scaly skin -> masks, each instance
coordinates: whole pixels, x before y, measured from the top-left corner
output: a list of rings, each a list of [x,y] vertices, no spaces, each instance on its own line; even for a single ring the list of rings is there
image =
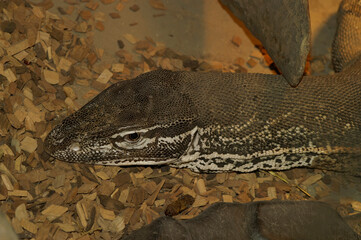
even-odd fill
[[[236,171],[247,172],[259,169],[286,169],[299,166],[312,167],[356,173],[360,172],[360,161],[351,160],[360,156],[361,116],[361,83],[358,79],[358,72],[349,73],[344,72],[330,76],[307,76],[297,88],[290,87],[279,75],[254,74],[175,72],[161,70],[144,74],[135,79],[117,83],[105,91],[53,130],[46,140],[47,149],[54,156],[63,161],[116,165],[153,165],[170,162],[173,166],[189,167],[196,171]],[[141,134],[138,140],[130,141],[126,137],[133,133]]]
[[[361,31],[350,34],[347,41],[354,43],[348,49],[342,50],[346,30],[356,28],[361,22],[359,17],[361,10],[356,0],[345,0],[341,6],[347,10],[340,10],[338,36],[335,41],[333,52],[339,52],[335,64],[345,70],[331,76],[306,76],[297,88],[291,88],[281,76],[258,74],[245,74],[155,71],[141,75],[134,79],[117,83],[100,94],[76,113],[66,119],[50,133],[45,142],[46,149],[53,156],[63,161],[110,165],[150,165],[169,164],[176,167],[188,167],[195,171],[213,172],[226,171],[250,172],[259,169],[272,169],[281,170],[296,167],[308,167],[347,172],[354,175],[361,175],[361,84],[360,77],[361,61],[354,60],[358,51],[356,42],[361,38]],[[353,60],[346,60],[345,53],[354,56]]]

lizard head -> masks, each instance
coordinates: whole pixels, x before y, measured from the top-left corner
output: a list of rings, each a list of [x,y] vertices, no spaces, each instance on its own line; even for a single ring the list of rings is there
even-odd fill
[[[182,88],[181,81],[177,73],[163,70],[159,70],[140,75],[135,79],[119,82],[109,87],[72,115],[66,118],[50,132],[45,141],[45,148],[48,153],[59,160],[70,162],[110,165],[157,165],[175,161],[186,152],[191,141],[197,115],[192,106],[192,101]]]

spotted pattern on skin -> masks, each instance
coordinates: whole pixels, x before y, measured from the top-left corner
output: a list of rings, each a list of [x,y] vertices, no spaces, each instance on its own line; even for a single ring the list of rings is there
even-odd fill
[[[191,141],[189,150],[177,161],[172,163],[172,166],[179,167],[186,167],[198,172],[217,172],[228,171],[251,172],[259,169],[270,170],[284,170],[296,167],[311,167],[314,159],[333,154],[359,151],[359,149],[354,149],[328,146],[324,147],[318,147],[310,140],[307,146],[295,147],[282,147],[281,141],[291,142],[293,137],[307,139],[312,139],[312,132],[308,131],[304,126],[294,126],[288,129],[282,129],[273,133],[267,129],[270,127],[267,124],[262,131],[253,133],[244,137],[226,137],[222,135],[228,135],[220,131],[221,126],[214,126],[206,129],[198,128],[193,137],[197,141]],[[262,149],[254,152],[248,151],[244,151],[244,146],[252,148],[252,144],[258,140],[266,140],[273,144],[271,149]],[[230,145],[239,150],[234,153],[225,153],[226,149],[222,150],[221,147],[227,147],[229,151]],[[241,126],[234,125],[228,127],[230,132],[235,131]],[[215,151],[218,146],[219,152]],[[218,139],[213,137],[218,135]],[[224,131],[224,126],[221,131]]]
[[[300,154],[287,154],[275,156],[274,157],[270,156],[257,158],[252,159],[252,161],[241,161],[230,158],[217,157],[209,158],[199,157],[194,161],[188,162],[176,166],[178,167],[186,167],[196,172],[220,172],[229,171],[250,172],[261,169],[266,170],[285,170],[290,169],[296,167],[311,167],[313,159],[314,159],[320,155],[313,153],[308,155]]]

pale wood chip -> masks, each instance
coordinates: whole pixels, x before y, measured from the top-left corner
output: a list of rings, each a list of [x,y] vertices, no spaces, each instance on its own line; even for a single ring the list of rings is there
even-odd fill
[[[88,28],[88,26],[87,22],[83,21],[81,22],[75,26],[74,31],[81,33],[86,33]]]
[[[2,50],[3,53],[1,54],[3,55],[6,53],[3,51],[6,51],[2,48],[6,48],[5,49],[11,46],[11,45],[8,41],[4,39],[0,39],[0,46]]]
[[[7,199],[7,197],[1,194],[0,195],[0,201],[3,201]]]
[[[258,63],[258,61],[253,58],[251,58],[247,61],[247,65],[251,68],[255,67]]]
[[[85,183],[81,186],[79,187],[78,192],[78,193],[82,194],[80,193],[90,193],[97,185],[98,187],[98,184],[93,182],[88,182],[90,183]]]
[[[76,84],[80,85],[81,86],[89,86],[90,85],[88,80],[81,79],[77,79],[79,80],[76,80]]]
[[[214,196],[209,196],[208,199],[208,204],[212,205],[213,204],[217,202],[220,202],[220,199]]]
[[[35,6],[32,6],[32,11],[36,17],[40,18],[41,19],[45,18],[45,12],[43,8]]]
[[[166,10],[166,8],[163,2],[161,1],[163,0],[149,0],[150,5],[154,8],[157,9],[162,10]]]
[[[99,6],[99,4],[100,3],[96,2],[90,1],[92,2],[88,2],[85,6],[90,9],[92,10],[96,10]]]
[[[23,219],[20,222],[22,227],[26,230],[34,234],[36,234],[38,229],[38,227],[33,223],[27,220]]]
[[[151,182],[147,182],[141,185],[144,190],[149,194],[151,195],[157,188],[157,186],[155,182],[153,181],[149,181]]]
[[[44,215],[51,221],[63,215],[64,213],[68,211],[68,208],[63,206],[52,204],[41,212]]]
[[[68,15],[72,15],[73,11],[74,13],[75,7],[73,6],[69,6],[66,8],[66,12]]]
[[[102,57],[104,54],[104,49],[100,48],[96,48],[96,51],[95,51],[98,58],[101,59],[102,59]]]
[[[216,178],[217,182],[221,184],[225,182],[226,181],[228,177],[228,173],[218,173],[217,175],[216,173]]]
[[[14,149],[15,147],[15,151],[17,152],[21,152],[20,143],[20,141],[16,138],[12,138],[11,140],[11,144]]]
[[[183,61],[179,59],[170,59],[170,62],[174,69],[178,70],[182,70],[183,68]]]
[[[47,179],[48,177],[45,171],[43,170],[45,169],[35,169],[27,173],[28,175],[28,177],[31,183],[35,183],[43,181]]]
[[[184,195],[188,195],[187,194],[193,197],[194,198],[195,198],[197,194],[196,194],[194,190],[188,188],[188,187],[183,186],[180,188]]]
[[[4,163],[0,162],[0,172],[5,174],[10,178],[13,183],[17,183],[17,180],[10,171],[5,165]]]
[[[200,195],[205,195],[207,191],[206,189],[205,182],[203,179],[198,179],[200,180],[196,181],[196,189]]]
[[[23,233],[23,228],[22,228],[20,220],[16,219],[18,218],[13,218],[11,222],[12,224],[13,230],[14,228],[15,233],[19,234]]]
[[[120,215],[116,217],[111,223],[109,227],[109,230],[114,233],[121,233],[125,228],[125,221],[124,216]]]
[[[144,177],[148,176],[153,173],[153,169],[149,167],[148,167],[144,169],[140,172],[142,173]]]
[[[97,191],[100,195],[104,195],[108,196],[114,191],[115,187],[115,183],[111,181],[107,180],[103,180],[100,185],[97,189]]]
[[[357,201],[352,201],[351,204],[352,207],[355,211],[360,212],[361,212],[361,202]]]
[[[268,197],[270,197],[272,199],[277,199],[277,192],[275,187],[268,187],[267,189]]]
[[[49,11],[45,11],[46,15],[46,18],[49,18],[54,20],[58,20],[61,18],[59,16],[54,13],[53,13]]]
[[[76,205],[76,210],[81,223],[84,228],[88,227],[87,226],[86,214],[84,208],[84,207],[81,202],[77,202]]]
[[[139,173],[134,173],[133,176],[138,179],[140,179],[144,178],[144,174],[141,172],[137,172]]]
[[[91,200],[89,201],[94,201],[97,197],[98,196],[97,192],[93,192],[95,193],[87,194],[83,194],[83,198],[86,199]]]
[[[159,65],[162,69],[173,70],[174,70],[174,68],[169,58],[162,58],[157,65],[158,67]]]
[[[50,34],[46,32],[40,31],[39,32],[39,40],[40,40],[44,41],[48,46],[50,42]]]
[[[159,199],[161,200],[156,200],[154,203],[154,204],[156,207],[163,206],[164,205],[166,200],[164,199]]]
[[[328,186],[322,181],[318,181],[315,187],[316,192],[318,196],[322,198],[325,197],[330,194],[331,190],[329,186]]]
[[[78,110],[78,108],[76,104],[75,103],[71,98],[67,97],[64,102],[68,105],[70,109],[77,110]]]
[[[122,190],[118,199],[121,203],[125,204],[128,198],[130,190],[129,188]]]
[[[107,180],[111,178],[103,171],[99,171],[101,172],[96,172],[96,175],[102,179],[103,180]]]
[[[143,69],[144,73],[145,73],[150,71],[150,69],[149,65],[145,62],[143,64]]]
[[[61,175],[57,175],[54,180],[53,183],[52,182],[54,188],[59,188],[63,186],[64,186],[65,180],[65,174],[59,174]]]
[[[106,69],[107,69],[111,68],[111,64],[110,64],[106,62],[100,62],[98,63],[93,65],[92,67],[92,71],[97,73],[100,74]]]
[[[45,69],[44,68],[43,75],[44,73],[44,78],[48,83],[53,84],[58,84],[59,82],[59,73]]]
[[[11,124],[10,123],[10,122],[5,114],[0,114],[0,135],[3,136],[7,135]],[[0,148],[0,156],[2,151],[2,149],[1,151],[2,147],[1,145]]]
[[[63,70],[67,72],[69,71],[73,63],[67,59],[63,57],[61,57],[58,65],[57,68],[58,71]]]
[[[163,178],[162,181],[158,184],[156,189],[152,195],[148,198],[146,202],[148,206],[150,206],[154,204],[154,202],[156,199],[159,193],[165,182],[165,181]]]
[[[27,108],[28,112],[33,112],[37,114],[41,114],[39,113],[41,112],[37,106],[35,106],[33,102],[29,99],[25,98],[24,101],[24,106]]]
[[[249,174],[245,174],[241,175],[241,179],[244,179],[248,181],[249,183],[250,188],[257,189],[259,188],[259,183],[257,181],[257,177],[255,173],[247,173]]]
[[[182,177],[183,181],[184,184],[187,185],[191,185],[194,178],[189,174],[188,173],[184,173]]]
[[[317,182],[322,179],[322,175],[320,174],[315,174],[317,175],[313,175],[308,178],[301,183],[301,185],[306,186],[306,187],[311,185]]]
[[[263,201],[269,201],[273,199],[269,197],[267,197],[259,198],[255,197],[253,200],[254,202]]]
[[[85,99],[90,99],[94,97],[99,94],[99,91],[93,90],[89,90],[87,93],[82,96],[84,100]]]
[[[254,49],[250,55],[252,57],[257,59],[258,60],[264,59],[263,58],[263,56],[259,49],[255,49],[255,51]]]
[[[132,34],[127,33],[123,35],[124,37],[129,43],[134,44],[138,41],[137,40]]]
[[[15,190],[14,189],[14,187],[8,176],[5,174],[1,174],[1,178],[3,183],[4,184],[6,189],[9,191]]]
[[[95,28],[100,31],[104,31],[105,29],[104,23],[100,21],[97,21],[95,25]]]
[[[106,231],[109,232],[110,230],[111,221],[107,220],[103,219],[105,218],[99,217],[97,219],[97,223],[102,231]]]
[[[117,11],[122,11],[124,9],[124,5],[122,3],[118,3],[115,8]]]
[[[271,174],[270,176],[265,177],[261,177],[257,178],[257,182],[260,183],[268,182],[272,182],[274,178]]]
[[[27,113],[23,107],[19,107],[14,113],[14,115],[21,124],[23,124],[24,121],[27,115]]]
[[[237,45],[237,47],[241,45],[242,41],[241,37],[237,36],[239,35],[234,35],[232,38],[232,42],[236,47]]]
[[[7,155],[14,156],[14,154],[10,147],[6,144],[2,144],[0,147],[0,157],[1,155],[2,154]]]
[[[113,75],[114,74],[107,69],[104,69],[102,73],[99,76],[96,81],[104,84],[108,83],[108,82],[111,78]]]
[[[16,44],[11,45],[10,47],[6,48],[7,53],[11,56],[30,47],[28,40],[29,39],[26,39]]]
[[[27,171],[25,170],[24,172],[24,166],[21,164],[26,161],[26,157],[25,154],[21,154],[20,156],[19,154],[19,158],[18,156],[15,161],[15,165],[14,167],[17,172],[21,173],[25,173]]]
[[[29,98],[29,100],[33,101],[34,99],[32,91],[29,87],[24,87],[23,92],[24,96],[28,98]]]
[[[72,232],[76,231],[76,227],[74,225],[67,223],[55,223],[55,225],[59,227],[59,228],[65,232]]]
[[[23,150],[29,153],[30,153],[34,152],[37,148],[38,147],[37,140],[34,139],[34,138],[27,136],[21,141],[20,148]]]
[[[91,18],[92,18],[92,13],[88,10],[81,10],[79,14],[81,17],[82,18],[87,21]]]
[[[232,203],[233,201],[233,197],[230,195],[222,195],[222,198],[223,202],[227,202]]]
[[[234,60],[234,64],[240,66],[244,66],[246,62],[244,58],[240,57],[239,57]]]
[[[21,61],[26,58],[26,57],[30,54],[25,51],[22,51],[18,53],[13,56],[18,60]]]
[[[25,129],[28,131],[35,132],[36,130],[34,123],[34,121],[28,116],[26,116],[25,121]]]
[[[216,61],[208,61],[209,66],[210,65],[213,70],[222,71],[223,67],[223,63]]]
[[[208,198],[198,195],[195,198],[194,203],[192,205],[193,208],[195,208],[207,205],[208,202]]]
[[[34,124],[36,122],[41,122],[45,120],[45,112],[36,112],[30,111],[32,112],[28,112],[28,117],[29,117],[33,120]]]
[[[77,78],[84,79],[93,79],[93,74],[89,69],[79,66],[74,66],[75,75]],[[90,84],[85,85],[87,86]]]
[[[17,78],[13,71],[9,68],[5,70],[4,70],[3,74],[7,79],[9,82],[14,82],[18,79]]]
[[[112,64],[111,71],[116,73],[123,72],[124,68],[124,64],[120,63],[115,63],[117,64]]]
[[[15,191],[10,191],[8,192],[8,196],[10,196],[23,197],[23,198],[28,200],[31,201],[34,199],[33,197],[28,191],[24,190],[13,190]]]
[[[87,57],[88,63],[91,65],[93,65],[97,62],[98,58],[96,53],[95,52],[91,52]]]
[[[100,207],[99,210],[100,215],[105,219],[108,220],[114,220],[115,218],[115,216],[114,211],[108,210]]]

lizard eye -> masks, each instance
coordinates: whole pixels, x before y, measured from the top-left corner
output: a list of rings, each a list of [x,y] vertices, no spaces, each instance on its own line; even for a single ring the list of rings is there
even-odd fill
[[[140,138],[140,134],[135,132],[130,134],[125,135],[124,139],[129,142],[137,142]]]

